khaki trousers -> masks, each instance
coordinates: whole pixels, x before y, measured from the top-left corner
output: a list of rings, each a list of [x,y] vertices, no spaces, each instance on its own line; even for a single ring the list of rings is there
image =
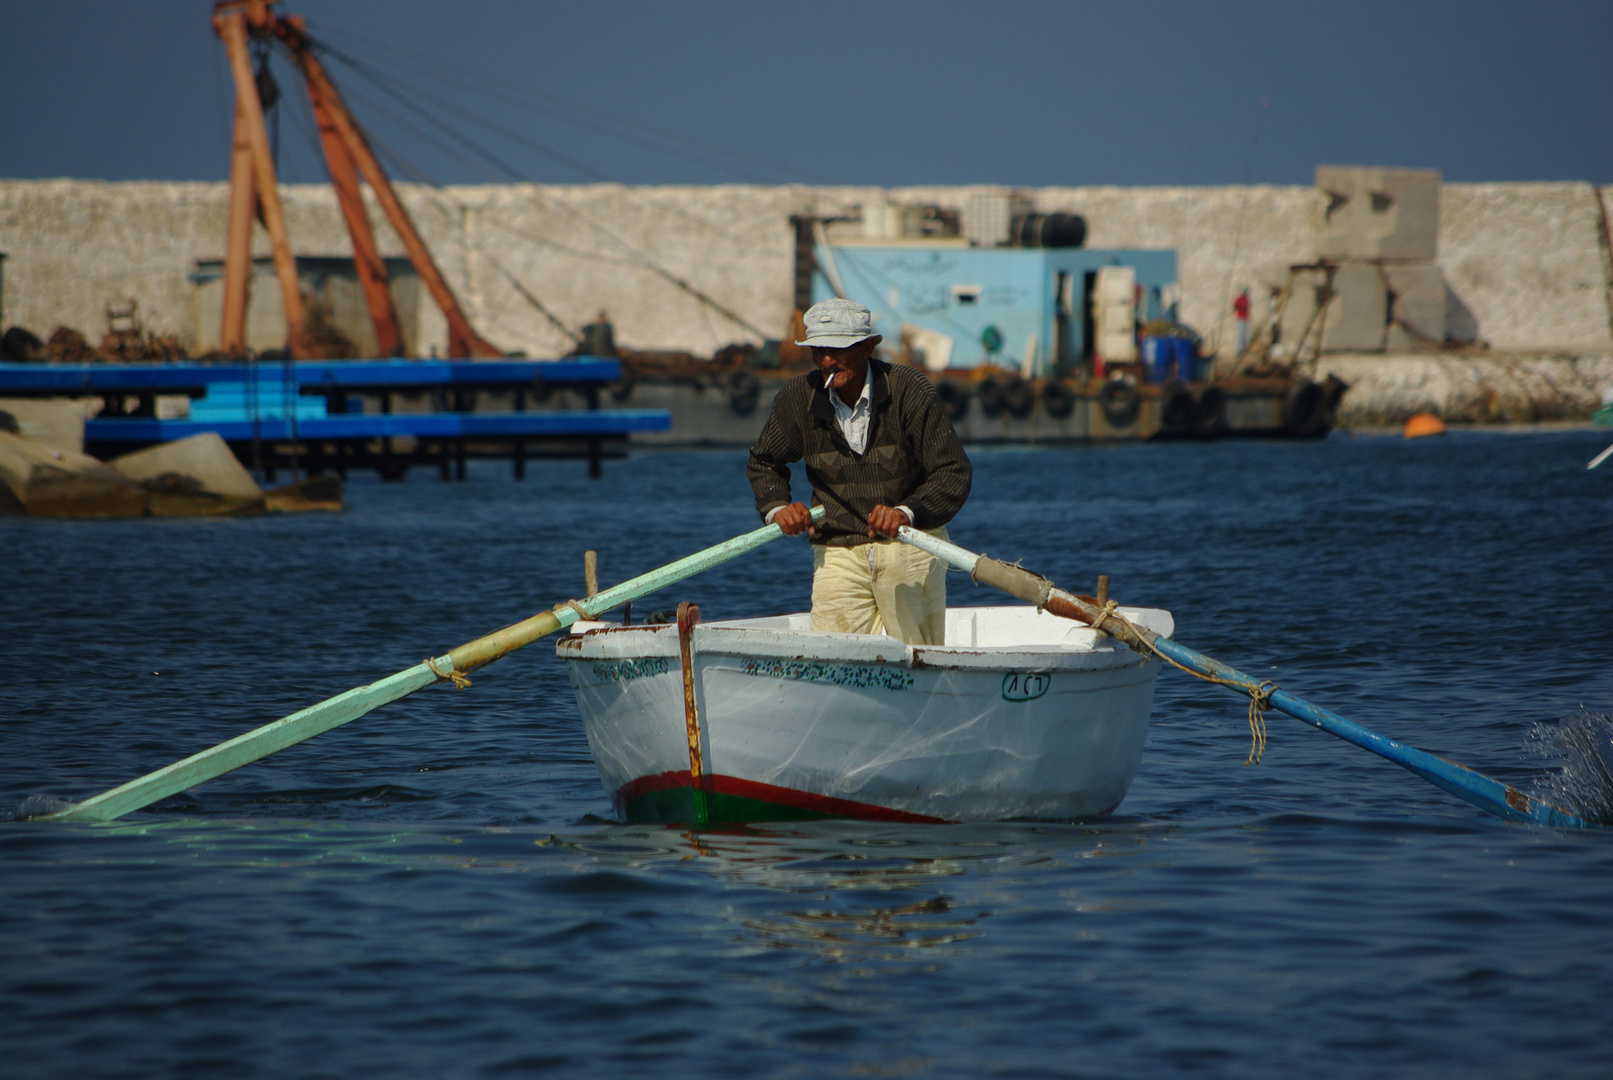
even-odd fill
[[[865,634],[885,633],[909,645],[944,645],[946,601],[946,563],[914,547],[894,540],[881,540],[850,548],[815,545],[811,619],[811,630]],[[925,532],[942,539],[949,538],[944,527]]]

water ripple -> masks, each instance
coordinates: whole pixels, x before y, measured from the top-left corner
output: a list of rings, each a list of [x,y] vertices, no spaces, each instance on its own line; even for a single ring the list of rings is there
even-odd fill
[[[353,482],[349,514],[217,522],[0,522],[9,611],[0,639],[12,661],[0,697],[0,995],[7,1076],[453,1077],[686,1073],[716,1076],[1605,1076],[1613,1052],[1613,940],[1606,932],[1613,834],[1556,832],[1493,820],[1385,761],[1273,714],[1265,762],[1244,768],[1249,738],[1241,699],[1169,672],[1162,677],[1142,769],[1118,816],[1100,822],[917,826],[825,821],[702,831],[616,824],[592,766],[563,668],[541,645],[485,670],[466,694],[433,687],[363,720],[113,824],[72,826],[15,820],[84,796],[580,593],[583,549],[599,549],[602,577],[617,581],[752,525],[741,453],[640,454],[593,484],[573,462],[531,462],[525,485],[474,462],[467,484]],[[1441,440],[1370,439],[980,452],[975,498],[951,530],[960,544],[1017,558],[1075,587],[1109,573],[1117,598],[1171,607],[1182,640],[1384,732],[1554,798],[1579,798],[1563,742],[1613,711],[1609,475],[1584,470],[1596,433],[1489,436],[1457,432]],[[697,601],[712,619],[806,606],[810,564],[800,546],[781,542],[645,602]],[[992,601],[954,576],[954,602]],[[1572,634],[1539,634],[1537,612]]]

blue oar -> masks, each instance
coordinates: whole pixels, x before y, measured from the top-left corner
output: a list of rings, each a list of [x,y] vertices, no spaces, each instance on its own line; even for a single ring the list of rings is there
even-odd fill
[[[1229,686],[1254,698],[1256,714],[1269,706],[1389,760],[1482,809],[1511,821],[1532,821],[1554,826],[1589,827],[1589,822],[1466,767],[1400,743],[1268,683],[1261,682],[1221,662],[1136,625],[1121,617],[1112,603],[1103,605],[1056,588],[1050,581],[1020,567],[983,556],[903,526],[898,538],[968,573],[978,583],[992,586],[1055,614],[1086,623],[1122,641],[1146,658],[1163,658],[1195,675]]]
[[[463,645],[442,656],[421,663],[372,684],[355,688],[55,813],[43,816],[42,821],[110,821],[344,724],[436,682],[451,681],[460,686],[469,685],[465,674],[583,619],[594,619],[628,602],[671,585],[783,536],[777,525],[768,525],[701,551],[579,601],[571,601]],[[812,511],[812,519],[819,522],[825,512],[820,506]]]

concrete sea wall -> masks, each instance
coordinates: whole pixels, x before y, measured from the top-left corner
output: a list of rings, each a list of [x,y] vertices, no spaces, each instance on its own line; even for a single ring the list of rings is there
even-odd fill
[[[538,357],[563,352],[568,342],[509,282],[511,275],[573,328],[608,309],[623,345],[705,352],[755,335],[697,300],[666,275],[685,281],[774,337],[783,334],[790,314],[794,213],[844,214],[875,198],[962,206],[974,187],[871,188],[783,186],[486,185],[433,189],[403,183],[401,196],[475,324],[499,346]],[[1328,357],[1327,365],[1357,374],[1351,408],[1370,397],[1373,416],[1398,414],[1376,396],[1471,402],[1451,386],[1505,383],[1489,369],[1519,363],[1566,364],[1559,386],[1586,385],[1593,398],[1613,385],[1605,359],[1613,355],[1607,191],[1571,183],[1443,184],[1440,195],[1438,263],[1450,288],[1453,317],[1491,347],[1491,357]],[[188,278],[198,260],[222,258],[227,201],[224,183],[0,181],[0,252],[5,252],[3,319],[43,335],[64,324],[99,338],[108,303],[135,299],[149,328],[194,342],[198,289]],[[1312,260],[1325,196],[1313,187],[1048,187],[1030,192],[1039,210],[1082,213],[1089,223],[1089,246],[1175,248],[1179,255],[1181,317],[1225,349],[1233,343],[1230,297],[1269,278],[1272,267]],[[298,254],[343,256],[351,252],[333,193],[323,184],[283,187],[289,230]],[[443,349],[447,328],[433,305],[423,302],[417,340]],[[384,255],[402,255],[401,245],[371,206]],[[267,255],[267,238],[257,229],[256,252]]]
[[[1315,372],[1321,379],[1333,373],[1351,386],[1339,410],[1339,422],[1346,427],[1397,424],[1418,412],[1429,412],[1451,421],[1484,423],[1584,419],[1613,392],[1613,356],[1605,354],[1583,356],[1526,354],[1324,355]]]

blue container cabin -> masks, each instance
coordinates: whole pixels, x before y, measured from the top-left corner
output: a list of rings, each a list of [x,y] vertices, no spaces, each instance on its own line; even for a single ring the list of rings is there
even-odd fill
[[[898,347],[904,325],[951,339],[947,368],[966,369],[989,363],[1016,369],[1027,378],[1069,373],[1092,353],[1091,295],[1098,270],[1108,266],[1133,267],[1139,288],[1138,319],[1173,318],[1178,264],[1175,250],[993,247],[973,247],[962,241],[850,242],[815,245],[816,266],[811,289],[813,303],[836,295],[831,274],[849,298],[868,305],[888,349]]]

